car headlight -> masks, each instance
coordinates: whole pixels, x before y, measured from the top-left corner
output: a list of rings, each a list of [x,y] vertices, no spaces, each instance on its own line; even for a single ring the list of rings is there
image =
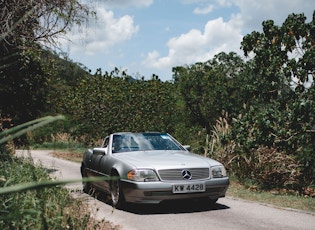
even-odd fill
[[[227,175],[226,171],[224,167],[225,166],[214,166],[216,167],[212,167],[211,170],[212,178],[219,178],[226,177]]]
[[[127,177],[129,180],[141,182],[156,181],[158,181],[159,180],[156,174],[153,170],[147,169],[136,169],[128,172]]]

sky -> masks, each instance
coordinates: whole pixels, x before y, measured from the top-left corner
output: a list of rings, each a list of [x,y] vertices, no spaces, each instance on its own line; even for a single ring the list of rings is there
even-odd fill
[[[138,79],[144,78],[150,80],[153,74],[158,76],[162,81],[172,81],[172,68],[178,66],[191,65],[197,62],[204,62],[211,59],[220,52],[234,52],[243,56],[240,46],[243,36],[255,31],[262,32],[262,22],[266,20],[272,20],[280,27],[289,14],[294,14],[304,13],[307,18],[307,22],[311,21],[315,5],[313,0],[84,0],[96,13],[96,19],[91,19],[79,28],[75,28],[66,35],[67,39],[61,40],[61,48],[73,62],[78,62],[90,69],[92,74],[99,68],[103,71],[112,71],[115,67]]]

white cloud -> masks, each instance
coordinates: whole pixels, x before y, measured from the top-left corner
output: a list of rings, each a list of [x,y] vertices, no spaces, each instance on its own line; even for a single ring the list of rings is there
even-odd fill
[[[196,8],[194,12],[203,13],[209,12],[215,8],[222,7],[231,7],[233,4],[240,8],[240,13],[230,15],[230,20],[225,23],[221,17],[207,22],[203,31],[192,29],[188,32],[177,37],[172,38],[167,42],[168,54],[164,56],[156,50],[149,53],[142,63],[148,67],[159,69],[164,69],[173,67],[177,65],[189,64],[201,61],[207,61],[220,52],[236,52],[241,55],[243,54],[240,48],[240,44],[244,35],[253,31],[262,29],[261,23],[265,20],[272,19],[277,24],[281,25],[290,13],[304,13],[311,16],[313,11],[313,4],[309,1],[267,0],[216,0],[217,5],[213,5],[203,8]],[[206,2],[212,2],[214,1],[196,0],[181,0],[186,4],[198,4],[202,5]]]
[[[281,25],[290,13],[294,13],[298,14],[303,13],[308,16],[308,19],[311,20],[311,17],[314,10],[314,2],[310,0],[244,0],[181,0],[185,4],[196,4],[199,6],[195,8],[194,13],[199,14],[206,14],[212,12],[216,9],[223,8],[229,8],[234,5],[239,8],[239,13],[236,15],[231,15],[231,17],[236,17],[240,18],[244,21],[245,31],[251,31],[263,28],[262,27],[262,22],[269,19],[274,20],[276,24]]]
[[[213,1],[209,0],[182,0],[182,3],[185,4],[194,4],[198,5],[193,11],[194,14],[208,14],[212,12],[216,9],[221,8],[228,8],[232,6],[233,5],[232,0],[217,0]]]
[[[216,0],[218,4],[222,7],[231,7],[232,6],[232,2],[231,1],[233,0]]]
[[[290,14],[294,13],[298,14],[303,13],[308,16],[308,19],[311,20],[311,17],[314,10],[314,2],[310,0],[308,1],[302,0],[262,0],[233,0],[235,5],[239,7],[240,10],[239,15],[242,19],[244,21],[244,25],[250,32],[258,29],[262,30],[262,22],[270,19],[274,21],[276,25],[281,25],[287,17]]]
[[[115,18],[113,11],[107,11],[103,8],[96,8],[97,18],[95,22],[96,23],[92,23],[86,27],[81,28],[80,30],[72,33],[68,36],[72,43],[71,48],[71,52],[75,53],[79,53],[86,52],[87,55],[94,55],[95,53],[106,52],[106,50],[111,48],[118,44],[122,43],[131,38],[134,34],[138,32],[139,26],[134,25],[134,22],[132,17],[128,15],[125,15],[119,18]]]
[[[209,6],[203,8],[199,7],[195,8],[193,12],[196,14],[207,14],[213,11],[214,7],[213,5],[209,5]]]
[[[147,7],[153,4],[153,0],[97,0],[100,4],[107,8],[119,8],[136,7]]]
[[[201,61],[207,61],[220,52],[228,52],[232,51],[236,52],[240,52],[239,46],[242,38],[240,26],[241,24],[234,21],[224,22],[222,18],[218,18],[214,20],[208,21],[204,28],[204,31],[193,29],[187,33],[170,39],[167,44],[169,51],[167,56],[161,57],[158,51],[149,52],[142,64],[148,67],[159,69],[172,67],[185,64],[192,64]]]
[[[164,0],[152,4],[154,0],[98,0],[93,2],[98,18],[95,24],[92,22],[86,27],[68,37],[74,43],[67,49],[71,56],[80,57],[83,63],[90,67],[99,66],[103,68],[109,68],[113,66],[125,66],[133,72],[144,71],[170,76],[172,67],[180,65],[191,64],[202,61],[207,61],[220,52],[236,52],[241,55],[240,44],[244,35],[256,30],[262,30],[262,21],[270,19],[274,20],[277,25],[281,25],[290,13],[304,13],[310,22],[314,8],[312,0],[191,0],[178,0],[183,6],[170,3],[170,9],[165,13]],[[149,23],[153,25],[165,23],[169,22],[159,29],[161,37],[168,40],[166,44],[155,43],[155,39],[147,43],[151,30],[159,30],[154,27],[146,27]],[[169,12],[176,18],[176,14],[181,15],[181,10],[192,10],[182,18],[180,22],[193,26],[183,31],[176,20],[163,16]],[[201,14],[207,14],[212,18],[219,14],[220,18],[213,19],[201,25],[203,29],[197,28],[205,17]],[[135,24],[134,18],[143,25],[139,34],[139,26]],[[155,10],[153,14],[146,14]],[[94,55],[93,58],[86,55]],[[144,59],[139,61],[140,56]]]

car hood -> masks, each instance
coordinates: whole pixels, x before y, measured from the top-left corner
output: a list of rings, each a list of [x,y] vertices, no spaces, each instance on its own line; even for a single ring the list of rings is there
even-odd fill
[[[208,167],[216,165],[221,165],[220,163],[212,159],[201,156],[196,154],[190,153],[186,151],[167,151],[161,150],[163,151],[140,151],[115,154],[113,156],[120,159],[122,161],[131,165],[136,168],[150,168],[154,169],[185,168],[199,168]]]

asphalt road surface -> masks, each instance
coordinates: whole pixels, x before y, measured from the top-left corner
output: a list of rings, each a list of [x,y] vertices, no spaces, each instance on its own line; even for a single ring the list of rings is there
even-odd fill
[[[240,229],[244,230],[249,229],[268,229],[303,230],[309,229],[315,230],[315,213],[309,213],[296,210],[290,210],[252,202],[236,199],[229,197],[219,199],[217,204],[211,206],[207,202],[195,200],[191,201],[184,201],[168,202],[157,205],[131,205],[127,208],[123,210],[117,210],[108,205],[100,195],[97,199],[83,193],[81,183],[79,182],[65,186],[73,191],[73,195],[79,199],[83,200],[89,204],[92,214],[99,220],[105,219],[115,225],[119,225],[122,230],[159,230],[163,229],[178,230],[194,229],[198,230],[209,229]],[[53,151],[32,150],[30,153],[25,150],[16,152],[19,156],[32,157],[35,163],[39,163],[50,172],[52,177],[63,179],[81,179],[80,168],[80,164],[52,157],[50,154]]]

